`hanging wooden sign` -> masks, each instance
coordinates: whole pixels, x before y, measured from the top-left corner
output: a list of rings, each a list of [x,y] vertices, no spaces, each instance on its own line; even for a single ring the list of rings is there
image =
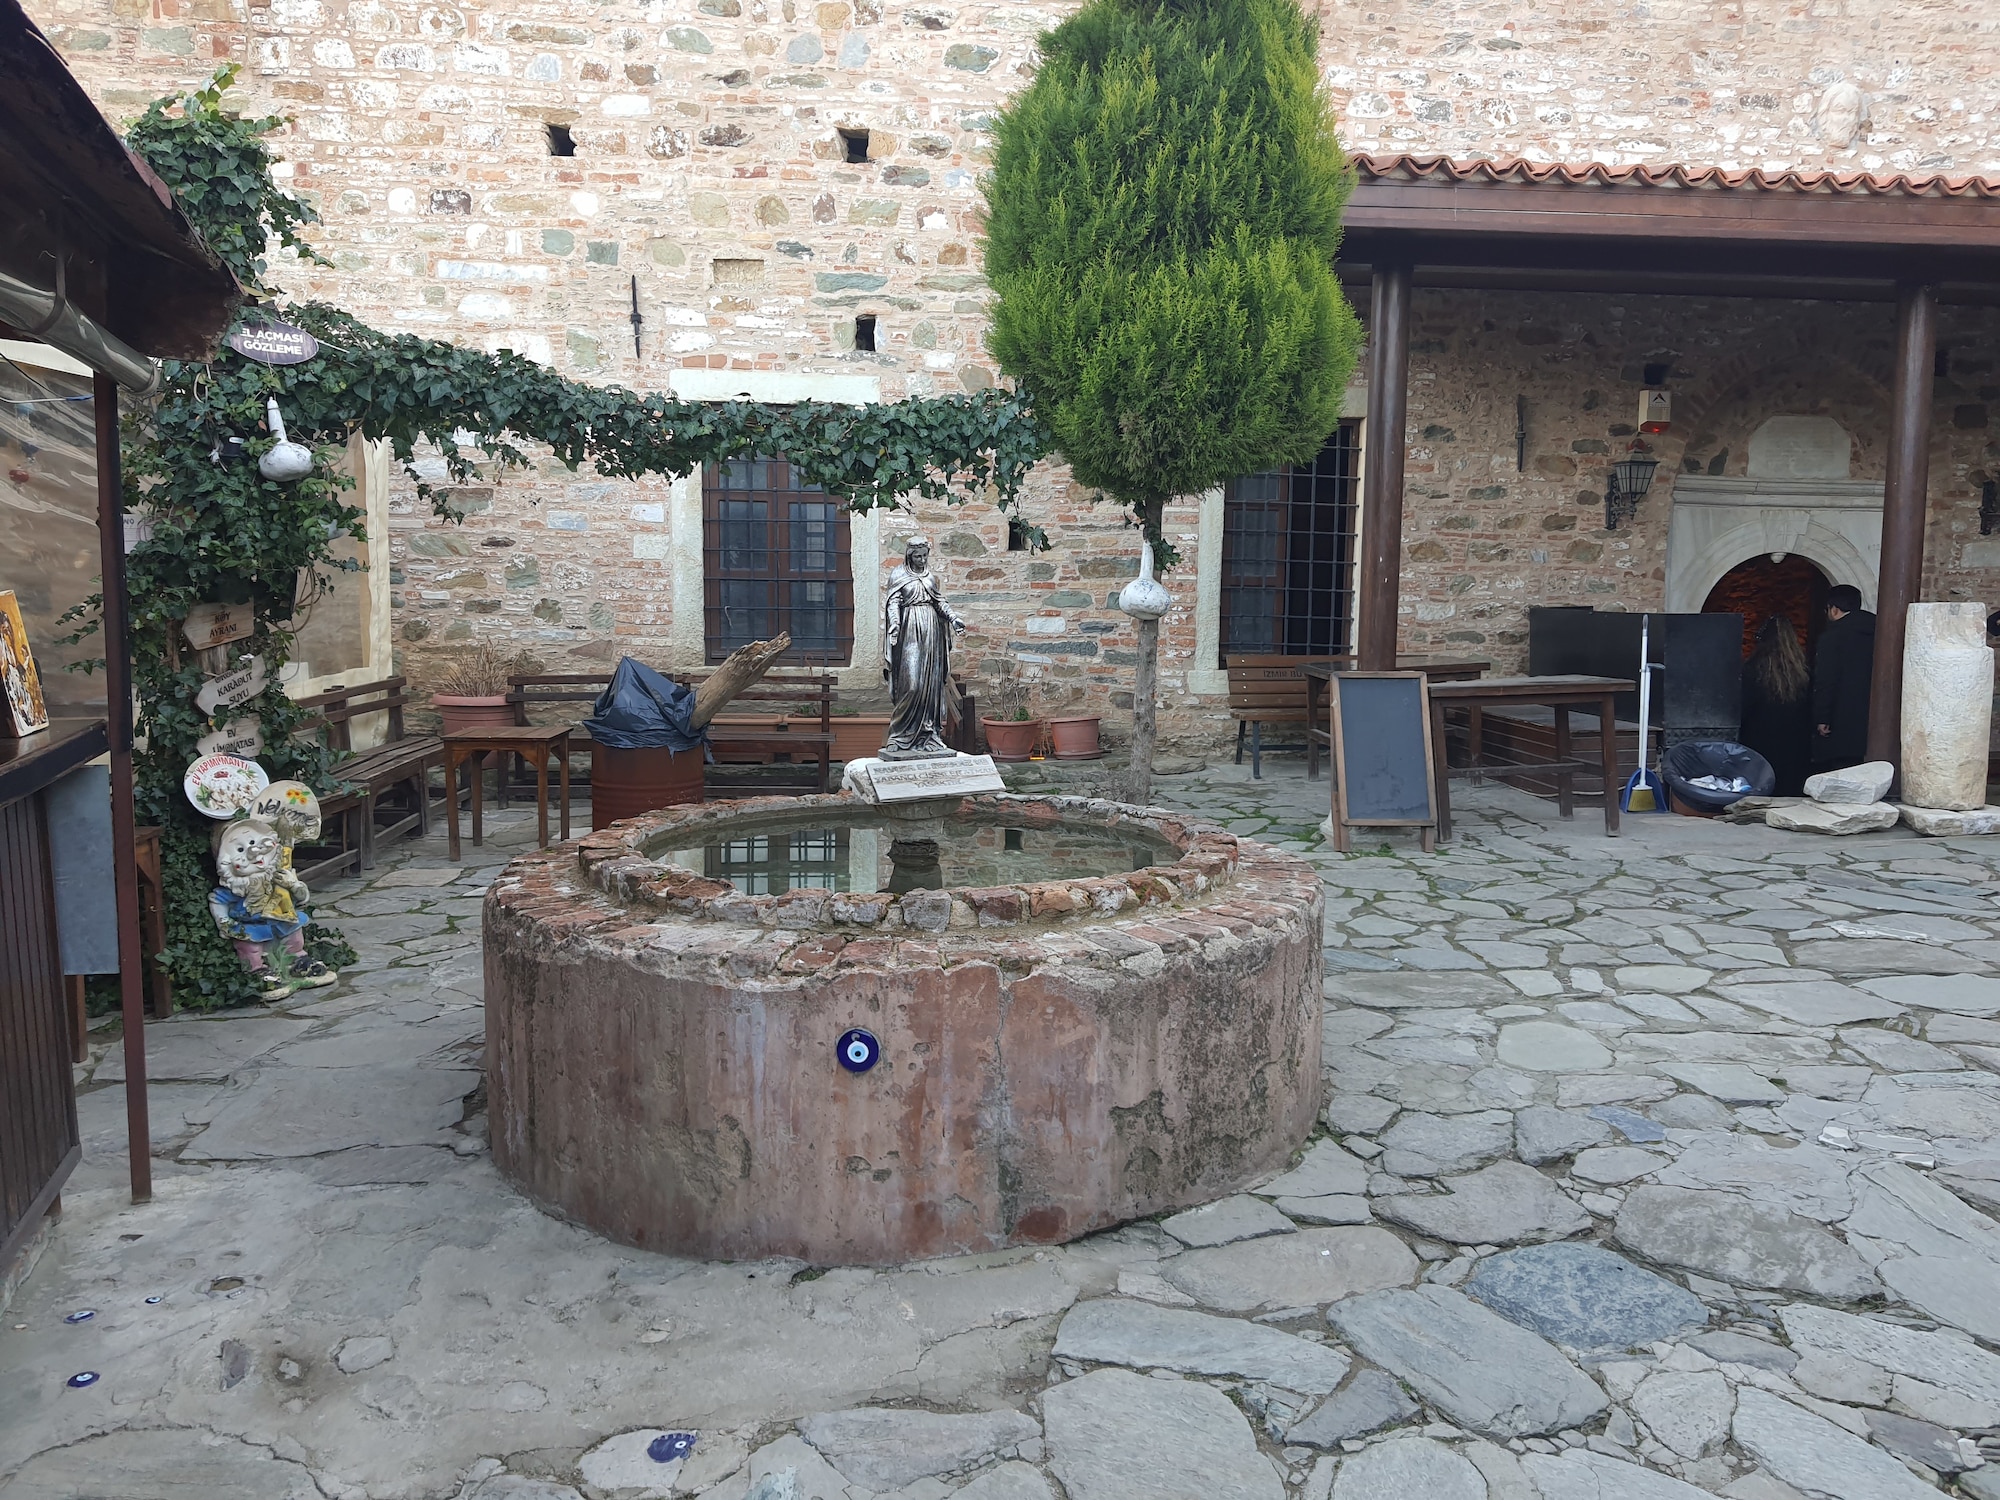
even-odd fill
[[[320,347],[314,336],[302,329],[277,321],[265,323],[240,327],[228,337],[227,342],[231,348],[244,357],[266,365],[285,366],[300,364],[315,357]]]
[[[254,632],[254,611],[248,602],[235,604],[202,604],[191,609],[183,622],[183,634],[194,650],[203,650],[246,638]]]
[[[197,750],[201,756],[228,756],[252,760],[261,753],[264,745],[259,721],[253,717],[240,717],[232,720],[219,729],[201,737],[197,742]]]
[[[208,679],[196,695],[196,704],[205,713],[213,715],[221,708],[233,706],[252,698],[263,691],[269,679],[264,658],[254,656],[245,659],[238,667],[219,676]]]

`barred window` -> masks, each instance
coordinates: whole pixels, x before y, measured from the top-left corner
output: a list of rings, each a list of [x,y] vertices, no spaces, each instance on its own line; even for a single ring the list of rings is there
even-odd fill
[[[761,457],[708,466],[704,473],[704,554],[706,658],[717,663],[745,644],[789,631],[793,641],[790,660],[844,666],[851,660],[854,635],[850,528],[847,510],[817,487],[800,486],[792,467],[784,460]]]
[[[1239,478],[1226,486],[1221,597],[1221,657],[1245,654],[1326,655],[1352,651],[1358,491],[1358,450],[1356,426],[1350,423],[1339,427],[1310,466],[1278,469]]]

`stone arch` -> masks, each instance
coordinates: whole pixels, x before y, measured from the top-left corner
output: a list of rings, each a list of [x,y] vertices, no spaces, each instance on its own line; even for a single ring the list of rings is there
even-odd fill
[[[1699,612],[1712,589],[1733,567],[1758,555],[1799,555],[1816,564],[1832,584],[1850,584],[1860,590],[1865,608],[1874,610],[1877,580],[1875,566],[1849,539],[1820,524],[1803,510],[1773,508],[1714,537],[1683,565],[1671,570],[1664,606],[1668,612]]]
[[[1767,396],[1768,391],[1802,381],[1821,391],[1836,404],[1864,408],[1877,419],[1865,429],[1835,414],[1865,451],[1886,438],[1892,389],[1890,371],[1874,369],[1856,359],[1852,349],[1832,342],[1829,335],[1819,335],[1778,359],[1759,349],[1725,360],[1705,384],[1708,392],[1683,413],[1676,413],[1672,429],[1679,441],[1671,460],[1680,467],[1696,437],[1708,430],[1726,439],[1740,426],[1731,472],[1740,469],[1749,436],[1765,420],[1797,410],[1783,395]]]

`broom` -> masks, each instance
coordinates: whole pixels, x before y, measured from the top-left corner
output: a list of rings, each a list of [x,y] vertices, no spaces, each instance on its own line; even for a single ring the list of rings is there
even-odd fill
[[[1625,783],[1621,803],[1622,810],[1628,813],[1662,812],[1666,810],[1665,790],[1659,776],[1648,768],[1649,757],[1651,664],[1649,660],[1649,616],[1642,616],[1642,634],[1639,685],[1638,767]]]

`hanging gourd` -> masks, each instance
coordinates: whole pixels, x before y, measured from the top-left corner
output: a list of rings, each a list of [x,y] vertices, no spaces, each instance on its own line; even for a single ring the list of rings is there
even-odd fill
[[[267,424],[276,439],[273,445],[259,460],[259,472],[267,479],[288,483],[297,481],[310,472],[312,465],[311,451],[306,446],[289,441],[276,399],[272,396],[267,403]]]

